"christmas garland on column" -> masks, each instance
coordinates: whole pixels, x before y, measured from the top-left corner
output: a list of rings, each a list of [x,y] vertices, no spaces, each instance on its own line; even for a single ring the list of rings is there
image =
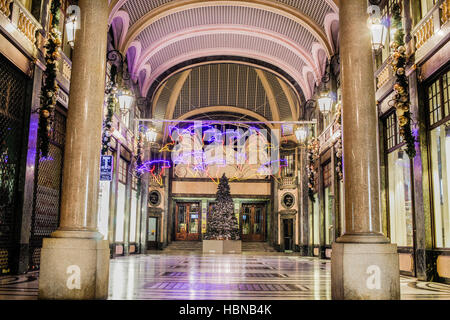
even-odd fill
[[[140,196],[142,182],[142,178],[143,172],[138,168],[141,168],[143,163],[143,152],[144,144],[143,140],[144,136],[141,130],[139,130],[138,135],[137,147],[136,164],[137,185],[137,198],[141,197]]]
[[[336,157],[337,161],[336,162],[336,172],[338,176],[339,181],[343,179],[343,170],[342,165],[343,159],[342,138],[342,122],[341,124],[342,116],[341,111],[342,107],[341,104],[338,104],[337,109],[336,118],[335,122],[341,132],[341,134],[337,140],[336,145],[335,143]]]
[[[110,82],[106,91],[107,95],[106,101],[107,103],[107,111],[103,126],[102,151],[102,155],[106,155],[112,145],[111,141],[112,137],[113,123],[113,118],[115,107],[118,102],[118,100],[116,96],[117,92],[117,87],[111,82]]]
[[[45,59],[46,63],[46,69],[44,72],[44,84],[42,88],[40,100],[41,104],[39,111],[39,125],[38,134],[40,143],[39,144],[39,148],[41,152],[41,156],[44,158],[48,157],[49,153],[49,143],[54,117],[54,113],[56,106],[57,98],[59,87],[56,80],[57,74],[57,62],[60,57],[59,51],[62,43],[61,37],[61,33],[58,29],[60,22],[60,16],[61,0],[53,0],[51,4],[50,12],[52,19],[47,42],[44,47],[46,51]]]
[[[308,194],[310,199],[314,204],[315,200],[314,198],[315,188],[315,183],[317,174],[317,170],[315,168],[315,162],[318,160],[319,156],[319,141],[316,139],[314,139],[308,144],[307,149],[307,159],[308,163],[307,165],[308,187]]]
[[[396,109],[400,134],[403,139],[406,143],[406,152],[410,158],[414,158],[416,154],[415,145],[416,140],[412,133],[411,126],[410,98],[409,93],[409,86],[405,68],[407,63],[406,50],[404,39],[405,36],[402,23],[401,8],[401,4],[395,3],[392,8],[393,16],[393,20],[392,27],[396,28],[396,32],[391,47],[393,51],[391,63],[396,79],[394,86],[395,94],[393,101]]]

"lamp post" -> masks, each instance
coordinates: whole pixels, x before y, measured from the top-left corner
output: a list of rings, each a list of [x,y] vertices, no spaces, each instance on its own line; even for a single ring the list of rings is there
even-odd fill
[[[131,109],[131,107],[134,101],[134,94],[128,89],[121,89],[118,93],[118,97],[121,115],[125,115],[129,113]]]
[[[320,112],[324,114],[328,114],[331,110],[333,101],[331,97],[330,96],[330,92],[328,91],[322,91],[321,94],[320,98],[317,100],[319,107]]]
[[[73,50],[75,44],[76,34],[76,30],[81,28],[80,27],[80,10],[78,6],[73,5],[68,7],[66,12],[67,16],[65,27],[67,39],[67,41]]]
[[[368,26],[371,32],[372,38],[372,46],[373,50],[377,51],[383,48],[386,41],[388,30],[386,26],[385,19],[384,21],[381,17],[380,9],[377,5],[373,5],[369,7],[367,11],[370,16],[368,19]]]

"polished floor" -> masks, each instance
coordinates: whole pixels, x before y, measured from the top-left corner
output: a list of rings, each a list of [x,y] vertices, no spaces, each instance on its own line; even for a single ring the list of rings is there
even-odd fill
[[[231,255],[211,255],[176,253],[156,253],[116,258],[111,261],[109,300],[165,300],[217,300],[271,300],[275,299],[288,300],[331,300],[330,273],[330,262],[313,258],[274,253]],[[450,286],[438,283],[420,282],[413,278],[401,276],[401,296],[403,300],[450,300]],[[37,299],[38,283],[38,272],[22,276],[0,277],[0,300]]]

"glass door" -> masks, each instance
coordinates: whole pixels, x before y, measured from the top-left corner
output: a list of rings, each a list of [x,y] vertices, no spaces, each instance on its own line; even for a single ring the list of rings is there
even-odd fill
[[[187,240],[196,241],[200,240],[201,229],[201,226],[200,205],[197,203],[191,203],[188,207],[188,211],[189,223],[188,221],[189,231],[187,236]]]
[[[158,240],[157,242],[158,236],[157,228],[158,224],[158,218],[156,217],[149,217],[148,221],[147,240],[147,249],[157,249],[158,245],[157,246]]]
[[[240,225],[242,226],[241,231],[241,236],[243,241],[265,241],[265,204],[244,204],[242,208],[241,215],[241,221]]]

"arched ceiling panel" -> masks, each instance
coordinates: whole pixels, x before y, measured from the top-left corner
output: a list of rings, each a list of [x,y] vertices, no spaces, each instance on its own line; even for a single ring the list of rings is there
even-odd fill
[[[295,106],[291,106],[298,100],[293,89],[278,76],[270,72],[248,65],[236,63],[209,63],[185,70],[170,77],[161,85],[156,94],[159,98],[153,103],[153,118],[178,119],[199,109],[219,106],[223,106],[225,111],[231,108],[243,109],[268,120],[277,121],[281,120],[290,121],[296,119]]]
[[[184,39],[170,45],[159,51],[149,59],[149,63],[153,72],[152,79],[156,79],[160,74],[169,68],[185,59],[189,59],[209,55],[215,56],[223,54],[242,56],[267,61],[279,67],[287,72],[298,82],[304,93],[308,92],[305,88],[305,83],[299,70],[305,65],[304,61],[300,57],[290,50],[274,42],[265,39],[238,34],[209,34],[198,37]],[[258,51],[254,50],[255,47],[262,48]],[[290,64],[284,64],[287,60]],[[305,97],[309,98],[308,93]]]
[[[295,86],[302,96],[310,99],[312,83],[321,78],[324,61],[336,52],[336,40],[331,36],[336,28],[333,23],[334,30],[330,26],[338,13],[338,0],[200,0],[110,0],[110,23],[114,24],[114,18],[120,13],[126,13],[128,27],[126,35],[121,36],[119,48],[123,53],[138,43],[141,49],[141,53],[134,52],[133,67],[134,74],[140,75],[141,70],[146,69],[145,76],[139,77],[140,86],[144,94],[157,83],[158,77],[174,66],[199,58],[226,55],[262,61],[274,66],[273,70],[280,69],[297,82]],[[287,119],[296,117],[292,99],[285,99],[277,112],[283,118]],[[283,90],[277,79],[272,85],[276,92]],[[310,76],[304,77],[304,69],[310,70]],[[277,78],[269,74],[265,79]],[[263,80],[264,86],[267,87],[267,80]]]

